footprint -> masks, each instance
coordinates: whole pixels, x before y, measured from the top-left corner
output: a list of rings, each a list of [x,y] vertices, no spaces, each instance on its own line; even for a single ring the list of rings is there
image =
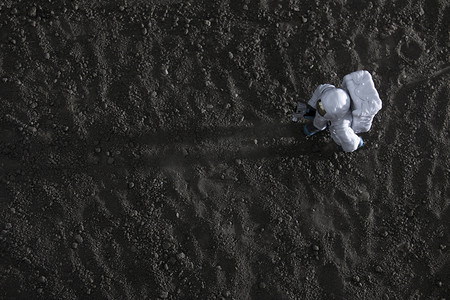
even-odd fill
[[[410,60],[414,60],[418,59],[421,55],[423,51],[423,49],[420,43],[414,40],[410,40],[403,42],[400,47],[400,51],[403,57],[404,57]]]

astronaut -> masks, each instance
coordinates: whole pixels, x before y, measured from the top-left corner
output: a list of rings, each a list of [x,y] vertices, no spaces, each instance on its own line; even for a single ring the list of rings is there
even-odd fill
[[[304,116],[307,119],[313,119],[313,121],[304,125],[304,132],[307,136],[311,136],[326,129],[328,127],[330,131],[332,139],[346,152],[352,152],[363,146],[363,139],[356,134],[352,128],[352,122],[353,120],[351,108],[351,100],[349,94],[344,90],[329,84],[324,84],[318,86],[308,103],[308,107]]]
[[[319,85],[308,102],[309,103],[298,102],[292,119],[295,123],[301,118],[313,121],[304,125],[304,132],[307,136],[311,136],[328,128],[329,128],[333,139],[344,152],[352,152],[364,145],[363,139],[356,133],[367,132],[371,129],[373,119],[382,107],[382,102],[376,89],[371,74],[365,70],[359,70],[344,76],[341,89],[329,84]]]

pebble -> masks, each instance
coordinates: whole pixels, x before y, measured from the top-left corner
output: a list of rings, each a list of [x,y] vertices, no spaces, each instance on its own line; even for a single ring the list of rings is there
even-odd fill
[[[210,26],[211,26],[211,21],[207,20],[205,20],[205,25]]]
[[[72,243],[72,247],[73,249],[77,249],[78,248],[78,244],[79,243],[76,242]]]
[[[30,10],[29,12],[29,16],[31,17],[35,17],[37,13],[37,11],[36,7],[33,6]]]
[[[40,283],[45,283],[47,280],[45,276],[40,276],[38,280]]]
[[[315,245],[313,245],[312,248],[314,251],[319,251],[320,250],[319,246]]]
[[[5,228],[7,229],[11,229],[12,228],[12,224],[10,223],[6,223]]]
[[[76,242],[80,244],[83,243],[84,240],[83,239],[81,235],[77,234],[76,236],[75,234],[75,238]]]
[[[128,186],[130,189],[134,188],[135,185],[134,182],[130,182],[128,185]]]
[[[161,299],[165,299],[168,298],[169,294],[167,291],[162,291],[159,296]]]
[[[108,157],[107,163],[109,164],[113,164],[114,162],[114,158],[110,157],[109,159]]]
[[[180,260],[184,259],[186,257],[184,253],[182,252],[181,252],[177,254],[177,258]]]
[[[356,282],[360,282],[360,277],[356,275],[353,277],[354,282],[355,281]]]
[[[164,241],[166,242],[163,242],[162,246],[164,250],[168,250],[171,246],[171,243],[168,241]]]
[[[259,288],[261,289],[265,289],[266,288],[266,284],[264,282],[260,282],[259,284]]]

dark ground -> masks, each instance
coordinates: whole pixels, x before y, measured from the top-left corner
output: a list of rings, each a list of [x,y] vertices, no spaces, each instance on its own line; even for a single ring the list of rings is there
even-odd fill
[[[449,36],[450,2],[433,0],[387,1],[272,1],[268,0],[142,1],[24,1],[0,0],[0,299],[12,299],[360,299],[439,299],[450,296],[449,79]],[[290,115],[297,100],[307,101],[318,83],[340,84],[344,74],[363,68],[371,72],[384,104],[369,133],[363,135],[365,146],[353,154],[337,152],[328,133],[306,139],[302,133],[302,124],[290,124]]]

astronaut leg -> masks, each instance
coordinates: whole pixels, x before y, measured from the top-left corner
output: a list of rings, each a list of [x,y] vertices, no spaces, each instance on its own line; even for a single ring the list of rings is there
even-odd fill
[[[326,129],[327,127],[328,120],[327,120],[321,116],[321,115],[316,112],[313,122],[307,123],[304,127],[304,131],[305,135],[310,136],[311,136]]]
[[[319,129],[314,126],[312,122],[305,124],[303,129],[306,136],[311,136],[315,134],[324,130],[325,129]]]
[[[361,138],[355,134],[353,130],[349,127],[335,127],[330,130],[331,132],[331,136],[336,143],[341,147],[343,151],[348,152],[352,152],[359,148],[363,146],[363,142],[362,138]]]
[[[314,120],[315,115],[316,113],[316,109],[315,109],[311,106],[308,104],[306,110],[305,115],[304,113],[304,118],[308,120]]]

